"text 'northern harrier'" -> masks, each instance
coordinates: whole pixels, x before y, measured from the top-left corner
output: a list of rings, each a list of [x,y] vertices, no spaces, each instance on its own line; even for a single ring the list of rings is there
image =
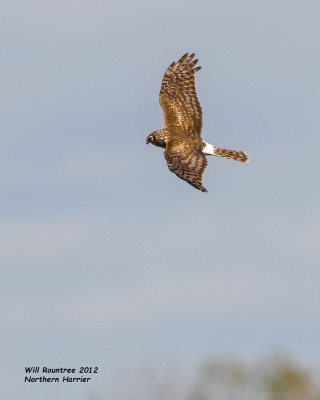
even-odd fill
[[[207,192],[206,188],[202,185],[202,177],[206,168],[208,163],[206,157],[208,155],[213,155],[243,162],[249,161],[247,154],[245,152],[232,150],[216,147],[202,140],[201,136],[202,124],[202,110],[197,95],[195,85],[195,74],[201,67],[195,67],[198,60],[193,60],[195,54],[190,54],[186,53],[177,62],[173,62],[167,69],[163,78],[160,93],[160,104],[163,110],[165,119],[165,128],[152,132],[147,138],[146,142],[165,149],[164,155],[169,169],[179,177],[203,192]]]

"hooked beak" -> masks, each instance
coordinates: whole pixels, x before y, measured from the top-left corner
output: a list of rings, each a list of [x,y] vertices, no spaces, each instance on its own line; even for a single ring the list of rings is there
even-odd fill
[[[147,137],[146,142],[147,146],[150,142],[150,138],[148,137]]]

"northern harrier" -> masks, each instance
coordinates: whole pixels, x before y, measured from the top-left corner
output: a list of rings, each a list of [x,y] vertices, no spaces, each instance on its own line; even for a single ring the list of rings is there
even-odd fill
[[[206,156],[213,155],[238,161],[245,162],[249,161],[247,154],[245,152],[232,150],[216,147],[202,140],[201,136],[202,124],[202,110],[196,93],[195,82],[195,74],[201,67],[195,67],[198,60],[193,60],[195,54],[190,54],[186,53],[176,62],[174,62],[169,66],[164,75],[160,92],[160,104],[163,110],[165,119],[165,128],[153,132],[147,137],[146,142],[165,149],[164,155],[169,169],[179,177],[203,192],[207,192],[206,188],[202,185],[202,177],[208,164]]]

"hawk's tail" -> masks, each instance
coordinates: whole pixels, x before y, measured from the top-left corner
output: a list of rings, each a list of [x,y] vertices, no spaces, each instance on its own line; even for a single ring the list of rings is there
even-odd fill
[[[216,147],[214,147],[214,155],[225,158],[235,160],[235,161],[248,162],[249,160],[248,156],[244,151],[240,151],[232,150]]]

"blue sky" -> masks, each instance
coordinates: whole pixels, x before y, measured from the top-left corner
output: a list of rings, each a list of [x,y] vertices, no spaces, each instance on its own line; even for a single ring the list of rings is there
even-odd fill
[[[136,1],[1,1],[1,77],[0,235],[2,348],[0,381],[4,399],[82,399],[104,384],[114,369],[177,361],[185,367],[210,356],[233,356],[250,360],[278,350],[289,352],[307,365],[319,367],[319,267],[320,261],[319,176],[319,67],[319,2],[315,1]],[[213,144],[247,151],[252,162],[245,165],[227,160],[211,158],[204,179],[208,194],[197,191],[168,171],[161,149],[145,145],[145,138],[151,131],[163,127],[163,116],[158,101],[161,79],[167,66],[187,51],[196,53],[202,68],[197,75],[197,88],[204,114],[203,137]],[[57,367],[99,366],[101,372],[89,385],[28,385],[23,383],[25,365]]]

